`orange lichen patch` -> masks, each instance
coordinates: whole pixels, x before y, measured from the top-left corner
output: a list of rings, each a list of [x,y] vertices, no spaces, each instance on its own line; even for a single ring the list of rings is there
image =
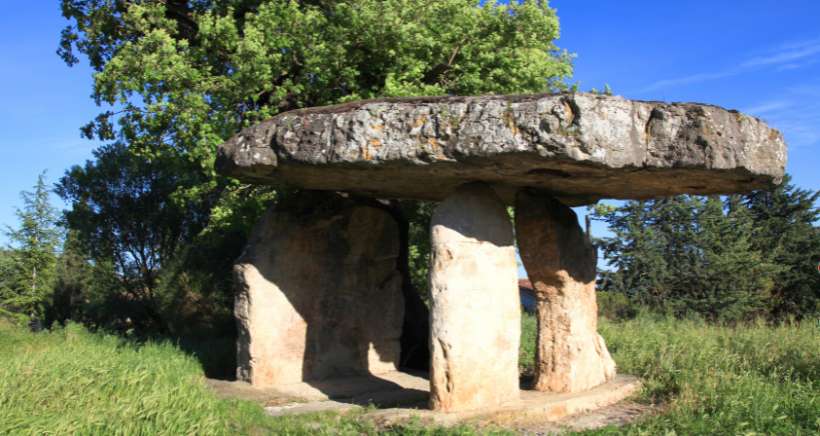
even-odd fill
[[[384,129],[384,125],[382,124],[374,124],[376,125],[371,125],[371,129],[377,132],[382,132]]]
[[[435,155],[440,159],[447,159],[446,155],[444,154],[444,150],[442,146],[436,138],[428,138],[428,144],[432,150]]]
[[[567,124],[569,125],[573,123],[575,118],[575,114],[570,104],[565,100],[563,101],[562,102],[563,107],[567,120]]]
[[[380,139],[375,138],[370,140],[369,141],[369,145],[376,148],[380,148],[382,145],[382,143]]]
[[[425,116],[423,115],[415,120],[413,127],[415,128],[419,128],[423,126],[427,121],[427,116]]]
[[[514,136],[519,134],[519,129],[516,122],[514,115],[511,111],[506,111],[503,118],[505,124],[510,130]]]

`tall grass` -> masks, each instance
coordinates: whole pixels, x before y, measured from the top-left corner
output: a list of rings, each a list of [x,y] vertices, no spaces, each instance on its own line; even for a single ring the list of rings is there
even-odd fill
[[[132,344],[111,336],[89,333],[78,325],[36,334],[4,325],[0,329],[0,434],[21,434],[178,435],[193,434],[212,435],[235,434],[309,434],[375,433],[373,427],[364,422],[327,415],[273,420],[266,416],[260,406],[249,402],[218,399],[203,383],[203,371],[196,360],[169,343]]]
[[[629,321],[613,322],[602,319],[600,329],[620,371],[642,377],[645,387],[640,400],[662,404],[661,412],[626,428],[601,430],[595,433],[658,434],[769,434],[798,435],[820,434],[820,328],[814,320],[774,327],[761,323],[729,327],[709,324],[698,320],[682,320],[642,314]]]
[[[355,414],[342,416],[329,414],[278,418],[267,417],[261,407],[249,402],[218,399],[203,383],[203,371],[198,361],[171,343],[134,344],[109,335],[93,334],[76,325],[36,334],[0,322],[0,434],[355,434],[375,434],[382,430]],[[735,327],[714,326],[700,321],[663,318],[642,314],[633,320],[616,322],[601,320],[601,330],[621,372],[639,375],[646,386],[638,400],[660,404],[660,412],[627,427],[602,429],[590,433],[665,434],[820,434],[820,354],[820,328],[812,322],[775,327],[759,324]],[[535,338],[535,322],[532,316],[524,316],[521,353],[523,369],[531,369]],[[472,430],[466,427],[454,429],[426,428],[419,423],[386,429],[395,434],[469,434]]]

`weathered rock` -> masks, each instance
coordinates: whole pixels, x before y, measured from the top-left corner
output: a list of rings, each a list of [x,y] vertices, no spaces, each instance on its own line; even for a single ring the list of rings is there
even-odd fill
[[[442,411],[458,411],[498,405],[518,398],[519,390],[518,355],[520,336],[520,311],[517,283],[517,269],[511,222],[504,206],[488,186],[481,184],[469,184],[458,189],[435,209],[431,222],[432,261],[430,277],[431,287],[431,408]]]
[[[576,215],[572,209],[549,196],[530,193],[522,190],[516,197],[515,220],[520,255],[536,293],[538,330],[537,336],[535,389],[559,392],[576,392],[592,388],[615,377],[615,364],[609,354],[603,339],[597,332],[597,308],[595,291],[596,251],[579,226]]]
[[[553,95],[457,97],[374,100],[287,112],[242,131],[220,147],[217,164],[222,173],[250,182],[270,184],[289,184],[308,189],[351,191],[383,198],[443,199],[464,182],[485,181],[510,198],[518,187],[533,187],[549,192],[571,206],[593,202],[600,198],[644,198],[685,193],[715,194],[747,191],[779,183],[785,168],[786,148],[781,134],[756,118],[710,105],[633,101],[618,97],[590,94],[561,94]]]
[[[308,192],[269,210],[253,231],[245,252],[234,268],[238,286],[235,309],[238,324],[238,379],[250,381],[257,388],[343,376],[382,373],[395,370],[398,366],[403,318],[402,280],[396,264],[399,253],[398,228],[392,217],[383,209],[332,194]]]

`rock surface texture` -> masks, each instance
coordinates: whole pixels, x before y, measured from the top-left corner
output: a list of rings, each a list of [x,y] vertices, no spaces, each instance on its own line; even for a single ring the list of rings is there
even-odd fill
[[[377,374],[396,370],[399,359],[404,307],[401,278],[396,263],[399,252],[398,228],[394,219],[380,207],[327,193],[306,192],[294,200],[281,200],[277,207],[270,209],[254,229],[245,252],[234,268],[238,287],[234,312],[238,321],[238,378],[249,382],[256,387],[267,387],[341,376]]]
[[[537,333],[535,389],[556,392],[579,392],[601,384],[615,377],[615,365],[602,338],[597,332],[597,308],[595,291],[596,251],[581,229],[573,210],[552,197],[520,191],[517,196],[515,208],[516,234],[521,257],[536,294],[538,327]]]
[[[756,118],[710,105],[633,101],[618,97],[590,94],[573,93],[549,95],[421,98],[366,101],[287,112],[242,131],[220,147],[217,164],[222,173],[250,182],[270,184],[288,184],[307,189],[347,191],[383,198],[443,199],[464,182],[485,181],[508,199],[519,186],[543,189],[570,205],[590,203],[600,198],[644,198],[686,193],[710,194],[743,192],[779,183],[784,171],[787,151],[781,134]]]
[[[430,277],[431,285],[431,409],[445,412],[467,410],[494,406],[518,399],[519,389],[518,354],[520,335],[520,306],[517,283],[517,269],[511,222],[504,206],[491,189],[484,184],[469,184],[460,188],[436,207],[431,220],[431,241],[432,261]]]

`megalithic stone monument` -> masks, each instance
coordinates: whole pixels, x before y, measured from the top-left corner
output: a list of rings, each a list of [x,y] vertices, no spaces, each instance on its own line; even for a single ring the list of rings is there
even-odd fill
[[[514,366],[517,359],[516,265],[511,260],[511,222],[503,215],[504,205],[515,205],[520,252],[539,297],[538,389],[567,392],[589,389],[614,376],[614,364],[597,332],[594,285],[595,251],[585,238],[570,207],[593,203],[603,198],[639,199],[682,194],[729,194],[770,187],[782,180],[787,150],[781,134],[754,117],[710,105],[637,101],[595,94],[567,93],[550,95],[408,98],[365,101],[287,112],[243,130],[220,147],[216,166],[222,173],[249,182],[321,191],[345,192],[378,199],[418,199],[442,201],[434,215],[432,229],[433,264],[431,270],[431,406],[436,410],[455,411],[492,406],[516,398]],[[240,288],[237,306],[240,327],[238,376],[255,384],[268,385],[364,372],[373,374],[396,362],[396,327],[401,294],[391,278],[394,270],[393,227],[372,210],[363,218],[348,205],[327,216],[308,208],[285,209],[279,205],[262,221],[238,267]],[[336,245],[321,245],[323,236],[360,248],[352,258]],[[376,269],[339,267],[334,258],[343,264],[377,262]],[[329,310],[324,302],[344,301],[351,311]],[[296,239],[263,228],[296,230]],[[332,344],[336,339],[355,345],[340,348]],[[243,319],[249,313],[257,323]],[[287,358],[277,352],[285,347]]]

